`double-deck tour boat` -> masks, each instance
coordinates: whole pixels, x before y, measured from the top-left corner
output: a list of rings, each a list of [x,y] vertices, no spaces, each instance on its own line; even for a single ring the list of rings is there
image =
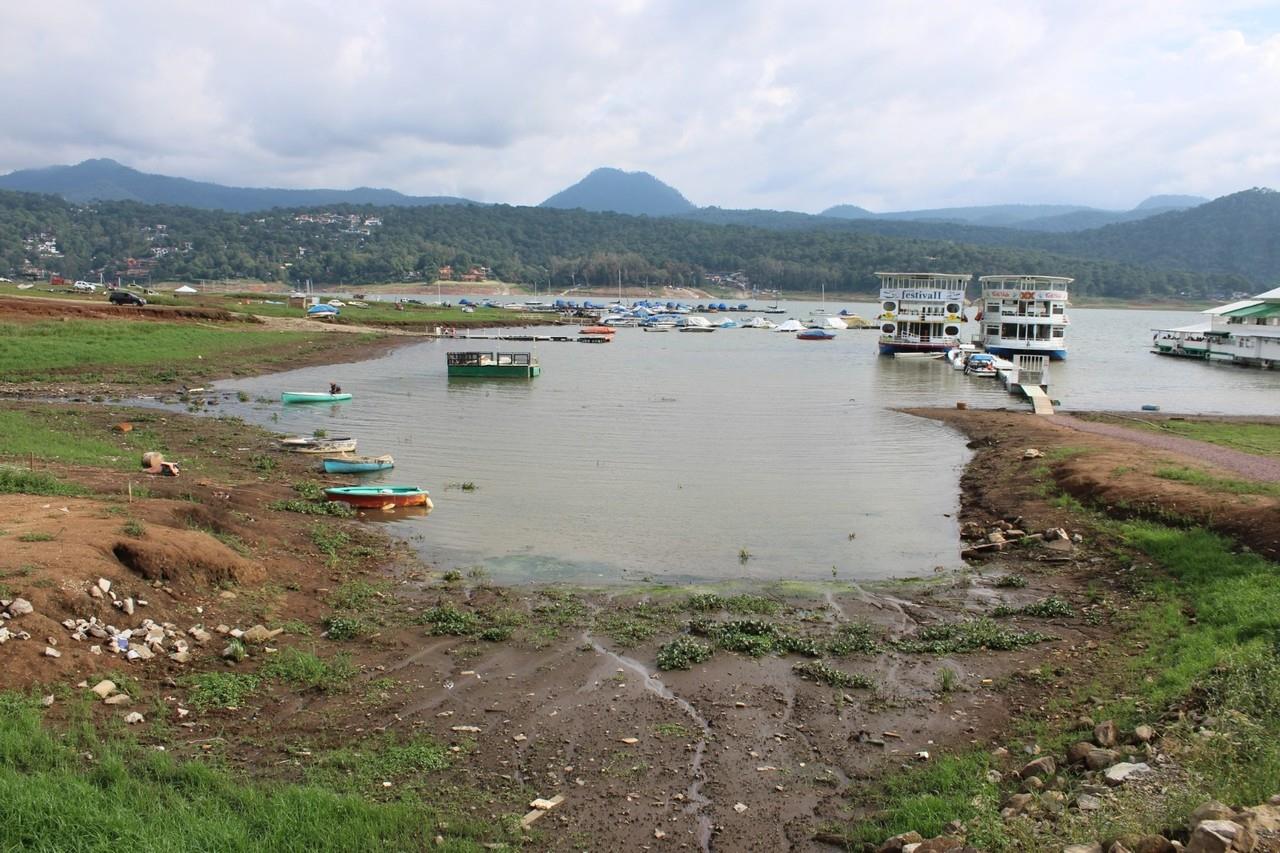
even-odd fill
[[[981,308],[976,317],[980,324],[979,339],[985,351],[1002,358],[1011,358],[1018,354],[1046,355],[1052,360],[1063,360],[1067,354],[1065,331],[1069,321],[1066,311],[1068,296],[1067,287],[1074,279],[1066,277],[1030,275],[992,275],[981,277],[982,299]]]
[[[880,282],[881,313],[877,319],[880,330],[879,349],[880,355],[893,355],[923,353],[944,353],[959,344],[964,314],[965,290],[973,275],[967,274],[877,272]]]

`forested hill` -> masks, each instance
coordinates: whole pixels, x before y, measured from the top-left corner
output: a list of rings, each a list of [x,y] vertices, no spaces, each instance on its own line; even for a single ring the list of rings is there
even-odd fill
[[[785,231],[575,210],[497,206],[368,207],[341,206],[242,214],[114,201],[79,207],[56,197],[0,191],[0,274],[11,276],[33,266],[75,277],[149,274],[152,280],[246,277],[337,284],[434,280],[441,265],[463,270],[482,265],[503,281],[553,283],[554,288],[612,285],[620,275],[626,285],[701,285],[707,272],[744,271],[756,287],[812,291],[822,286],[833,292],[873,292],[876,269],[933,270],[983,274],[1016,272],[1066,275],[1076,278],[1075,294],[1117,296],[1221,294],[1256,289],[1239,277],[1205,275],[1055,255],[1038,249],[983,246],[834,230]]]
[[[206,209],[248,212],[273,208],[337,204],[407,205],[463,204],[474,203],[464,199],[446,196],[408,196],[393,190],[363,187],[352,189],[294,189],[237,187],[142,172],[108,159],[93,159],[74,165],[16,171],[0,177],[0,189],[56,194],[72,202],[86,202],[102,200],[129,200],[155,204],[170,204]]]

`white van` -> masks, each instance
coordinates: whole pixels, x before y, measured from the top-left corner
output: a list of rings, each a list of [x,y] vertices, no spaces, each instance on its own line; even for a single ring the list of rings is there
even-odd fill
[[[73,288],[74,290],[84,292],[96,292],[98,286],[97,284],[82,280],[74,281]]]

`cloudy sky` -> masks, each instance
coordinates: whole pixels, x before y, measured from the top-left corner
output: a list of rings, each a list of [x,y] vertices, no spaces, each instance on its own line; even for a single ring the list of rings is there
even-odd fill
[[[319,187],[384,186],[415,194],[455,194],[486,201],[534,204],[600,165],[653,172],[698,204],[817,211],[838,202],[878,210],[1009,202],[1060,202],[1126,209],[1155,192],[1217,196],[1252,186],[1280,186],[1280,7],[1276,0],[1066,0],[1062,2],[793,0],[634,0],[563,2],[559,0],[216,0],[47,0],[0,4],[0,172],[106,156],[146,171],[249,186]]]

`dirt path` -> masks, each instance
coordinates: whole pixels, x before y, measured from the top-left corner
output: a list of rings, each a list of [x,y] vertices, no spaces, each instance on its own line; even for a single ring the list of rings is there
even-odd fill
[[[1129,428],[1113,424],[1083,420],[1060,414],[1049,417],[1048,421],[1060,427],[1133,442],[1157,449],[1183,454],[1233,472],[1246,479],[1263,482],[1280,481],[1280,460],[1251,454],[1214,444],[1153,431]]]

